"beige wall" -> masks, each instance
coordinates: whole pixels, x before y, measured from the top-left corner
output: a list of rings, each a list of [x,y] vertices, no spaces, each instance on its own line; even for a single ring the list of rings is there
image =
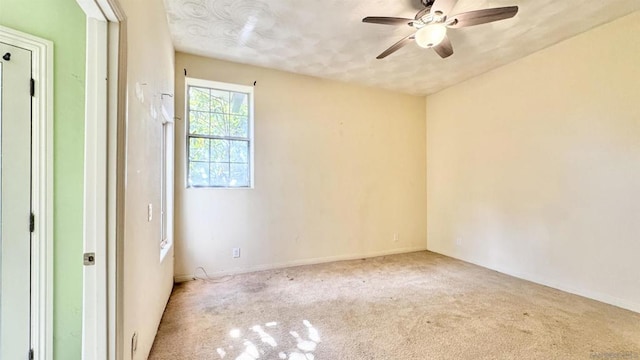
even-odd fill
[[[176,274],[179,280],[193,273],[198,266],[212,274],[406,251],[426,249],[426,212],[425,99],[417,97],[282,72],[176,53],[176,116],[184,119],[184,68],[190,77],[247,85],[257,82],[255,90],[255,188],[250,190],[185,189],[185,120],[179,121],[176,127]],[[232,247],[241,247],[241,259],[232,259]],[[398,242],[393,242],[395,232],[399,235]]]
[[[640,310],[640,117],[640,14],[635,13],[436,94],[427,98],[428,234],[428,249],[511,274],[635,310]]]
[[[171,114],[173,110],[173,98],[161,100],[161,93],[174,93],[174,51],[169,34],[167,21],[162,0],[120,0],[127,15],[128,45],[126,152],[125,227],[123,254],[124,258],[123,276],[124,280],[123,318],[122,347],[124,359],[146,359],[151,347],[165,306],[172,288],[173,264],[173,252],[169,252],[162,263],[160,259],[161,155],[162,125],[161,110],[163,104]],[[134,332],[138,333],[137,351],[131,356],[131,341]],[[153,221],[147,222],[147,205],[153,204]]]

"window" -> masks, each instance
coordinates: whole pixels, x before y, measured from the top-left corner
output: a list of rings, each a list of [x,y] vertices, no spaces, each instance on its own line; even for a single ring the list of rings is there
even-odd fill
[[[174,150],[174,126],[173,117],[168,114],[173,114],[173,108],[170,113],[163,104],[161,109],[163,137],[162,138],[161,171],[161,216],[160,220],[161,224],[161,239],[160,237],[161,260],[164,258],[172,244],[173,232],[173,194],[173,178],[174,170],[173,166]]]
[[[187,79],[187,135],[187,187],[229,188],[252,188],[253,138],[253,88],[251,87],[192,79]]]

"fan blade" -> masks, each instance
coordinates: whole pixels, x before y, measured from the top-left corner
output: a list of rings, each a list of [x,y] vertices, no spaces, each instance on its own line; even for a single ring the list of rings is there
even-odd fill
[[[447,27],[454,28],[459,28],[477,25],[515,17],[518,11],[518,6],[511,6],[509,7],[505,7],[488,9],[466,12],[449,17],[455,20]]]
[[[435,52],[443,58],[446,58],[452,55],[454,52],[450,39],[446,35],[444,39],[439,45],[438,45],[434,47],[433,48]]]
[[[437,15],[445,15],[449,14],[457,2],[457,0],[435,0],[435,1],[431,8],[431,14],[437,14],[438,12],[442,13]]]
[[[362,21],[366,23],[371,23],[389,25],[409,25],[415,21],[412,19],[401,18],[391,17],[365,17]]]
[[[386,50],[377,57],[377,59],[383,59],[388,56],[395,52],[409,43],[415,39],[415,34],[412,34],[408,36],[399,41]]]

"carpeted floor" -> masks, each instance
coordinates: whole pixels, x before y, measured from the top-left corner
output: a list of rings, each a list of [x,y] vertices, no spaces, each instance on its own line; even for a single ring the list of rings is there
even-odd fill
[[[299,267],[240,275],[217,282],[200,280],[176,285],[160,326],[150,359],[230,359],[234,360],[277,359],[303,360],[428,359],[640,359],[640,314],[632,312],[511,277],[473,265],[428,252],[420,252],[377,258]]]

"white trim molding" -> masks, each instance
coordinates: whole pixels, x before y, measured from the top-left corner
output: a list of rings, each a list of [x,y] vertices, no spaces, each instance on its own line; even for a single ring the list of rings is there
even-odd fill
[[[515,271],[507,267],[493,264],[483,261],[479,261],[468,256],[464,256],[458,253],[441,249],[428,248],[429,251],[445,256],[479,266],[488,269],[496,271],[503,274],[542,285],[565,292],[629,310],[635,312],[640,313],[640,303],[635,302],[627,299],[623,299],[596,291],[577,286],[574,284],[560,281],[530,272]]]
[[[275,269],[279,269],[300,266],[313,265],[341,261],[375,258],[375,257],[386,256],[409,253],[427,251],[426,247],[421,246],[409,247],[380,251],[341,255],[324,257],[320,257],[266,264],[259,265],[214,272],[207,272],[207,275],[213,278],[217,277],[242,274]],[[186,275],[178,275],[174,277],[174,282],[178,283],[196,280],[198,277],[195,273]]]
[[[32,102],[32,207],[35,219],[32,243],[31,280],[32,284],[31,309],[32,318],[31,331],[31,343],[35,360],[48,360],[53,359],[53,216],[53,103],[53,42],[0,26],[0,41],[32,51],[32,75],[35,87]]]
[[[122,328],[121,301],[122,297],[121,258],[122,199],[119,195],[122,189],[120,148],[126,90],[123,86],[126,74],[126,18],[118,0],[75,0],[87,16],[85,137],[84,230],[83,242],[85,253],[95,253],[95,265],[85,266],[83,270],[82,360],[114,360],[122,358],[121,343],[118,330]]]
[[[106,359],[107,355],[107,199],[107,84],[107,21],[87,17],[87,28],[85,111],[84,194],[84,253],[94,253],[95,264],[83,266],[83,315],[82,349],[83,359]]]

